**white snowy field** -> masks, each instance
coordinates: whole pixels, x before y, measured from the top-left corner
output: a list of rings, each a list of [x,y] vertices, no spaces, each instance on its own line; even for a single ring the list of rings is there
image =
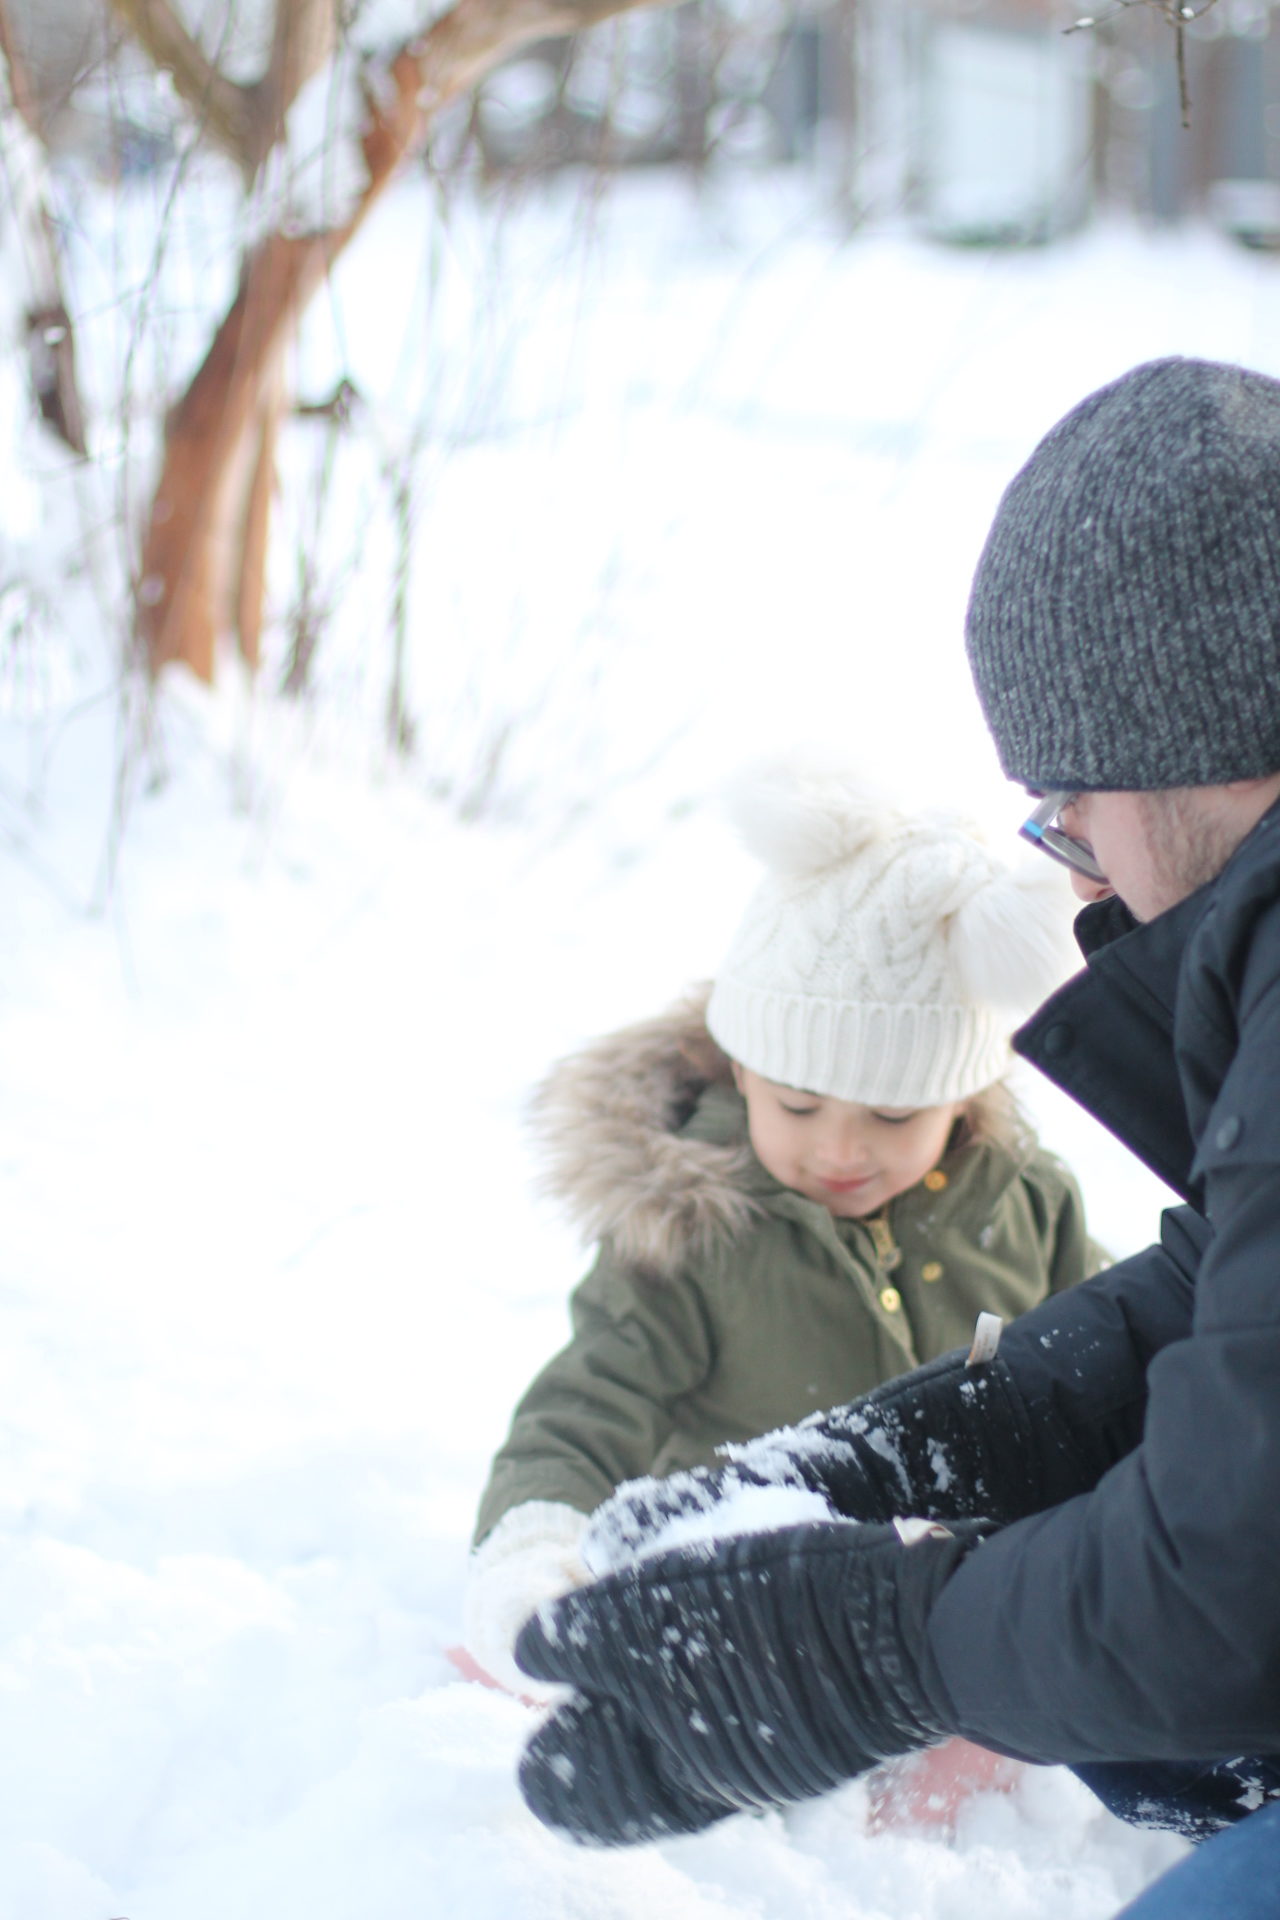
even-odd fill
[[[535,1196],[519,1118],[527,1088],[555,1054],[712,972],[753,876],[708,803],[721,776],[749,756],[805,738],[834,742],[907,794],[964,796],[987,823],[1012,830],[1021,808],[999,779],[967,684],[959,636],[967,581],[999,489],[1042,431],[1078,396],[1141,358],[1181,350],[1280,368],[1277,269],[1203,232],[1158,235],[1105,227],[1041,254],[941,254],[893,233],[840,239],[786,181],[693,197],[684,183],[647,179],[593,198],[571,184],[507,212],[461,202],[444,225],[424,181],[403,186],[309,320],[301,380],[313,398],[348,374],[365,408],[325,471],[324,427],[293,428],[276,564],[273,669],[285,654],[287,602],[308,559],[328,612],[313,703],[287,712],[228,673],[216,694],[171,682],[141,743],[112,671],[122,617],[109,539],[92,580],[65,570],[79,522],[106,511],[127,357],[120,306],[100,297],[109,264],[145,251],[147,208],[81,203],[83,340],[109,484],[59,482],[55,521],[31,506],[30,479],[57,462],[29,429],[3,476],[8,546],[37,572],[40,647],[7,630],[0,668],[0,1179],[5,1227],[0,1322],[0,1920],[794,1920],[1105,1920],[1181,1849],[1113,1822],[1068,1775],[1048,1769],[967,1808],[955,1839],[867,1834],[861,1785],[801,1811],[622,1856],[575,1851],[535,1826],[512,1784],[526,1710],[455,1678],[451,1666],[472,1507],[518,1389],[559,1341],[583,1250]],[[1150,1237],[1160,1190],[1089,1122],[1032,1088],[1044,1133],[1080,1170],[1098,1234],[1120,1253]],[[414,481],[409,682],[420,750],[401,768],[375,748],[397,548],[388,473]],[[169,372],[189,362],[219,289],[186,239],[191,322]],[[126,366],[137,399],[158,366],[141,349]]]

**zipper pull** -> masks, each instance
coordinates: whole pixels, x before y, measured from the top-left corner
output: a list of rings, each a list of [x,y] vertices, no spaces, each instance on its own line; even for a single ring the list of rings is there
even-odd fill
[[[895,1243],[885,1210],[875,1215],[868,1217],[865,1223],[872,1236],[877,1267],[884,1273],[893,1272],[901,1263],[903,1256],[902,1251]]]

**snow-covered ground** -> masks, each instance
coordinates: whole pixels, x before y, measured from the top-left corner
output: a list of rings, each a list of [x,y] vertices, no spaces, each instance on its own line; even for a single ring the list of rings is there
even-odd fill
[[[1280,373],[1280,279],[1204,231],[1162,236],[1105,227],[1041,254],[940,254],[893,233],[840,239],[785,180],[728,193],[624,180],[599,201],[571,182],[505,213],[461,200],[444,223],[424,180],[393,196],[308,322],[301,380],[319,398],[346,372],[365,398],[355,429],[328,450],[322,423],[292,429],[274,587],[279,667],[288,599],[308,558],[327,614],[313,703],[286,713],[228,673],[218,693],[167,686],[145,737],[113,685],[120,617],[107,538],[94,582],[47,578],[40,652],[6,639],[0,743],[0,1186],[5,1224],[0,1347],[0,1920],[794,1920],[1102,1920],[1180,1851],[1177,1842],[1120,1828],[1066,1774],[1045,1770],[965,1811],[955,1841],[864,1832],[865,1790],[629,1856],[577,1852],[536,1828],[512,1785],[526,1711],[451,1670],[472,1505],[518,1389],[559,1340],[582,1249],[532,1192],[519,1108],[541,1067],[580,1037],[649,1011],[716,964],[752,876],[708,800],[741,759],[803,737],[833,742],[908,794],[963,796],[989,824],[1012,827],[1021,809],[999,780],[966,680],[959,631],[968,576],[1000,488],[1037,437],[1077,396],[1138,359],[1173,350],[1242,358]],[[122,491],[112,449],[127,340],[120,302],[97,299],[112,263],[145,255],[147,207],[116,212],[82,202],[82,331],[110,485],[61,483],[66,512],[92,518]],[[1098,1233],[1120,1252],[1146,1241],[1161,1198],[1155,1183],[1062,1102],[1032,1090],[1045,1135],[1079,1167]],[[409,689],[420,747],[402,769],[376,747],[397,552],[396,475],[412,484]],[[219,282],[184,238],[190,316],[170,371],[191,360]],[[37,561],[49,542],[8,476],[16,534]],[[127,365],[140,400],[160,362],[144,341]]]

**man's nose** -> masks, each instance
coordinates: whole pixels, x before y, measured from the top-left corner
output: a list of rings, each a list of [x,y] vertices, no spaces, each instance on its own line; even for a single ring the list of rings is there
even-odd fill
[[[1111,897],[1116,890],[1107,880],[1095,880],[1083,874],[1073,870],[1070,875],[1070,882],[1073,890],[1077,897],[1087,904]]]

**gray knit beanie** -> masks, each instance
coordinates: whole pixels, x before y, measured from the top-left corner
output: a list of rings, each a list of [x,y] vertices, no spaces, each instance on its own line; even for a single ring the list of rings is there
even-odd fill
[[[1151,789],[1224,783],[1280,771],[1280,381],[1237,366],[1173,357],[1140,366],[1084,400],[1045,437],[1003,496],[976,573],[968,612],[967,645],[977,690],[1006,775],[1036,790]]]

